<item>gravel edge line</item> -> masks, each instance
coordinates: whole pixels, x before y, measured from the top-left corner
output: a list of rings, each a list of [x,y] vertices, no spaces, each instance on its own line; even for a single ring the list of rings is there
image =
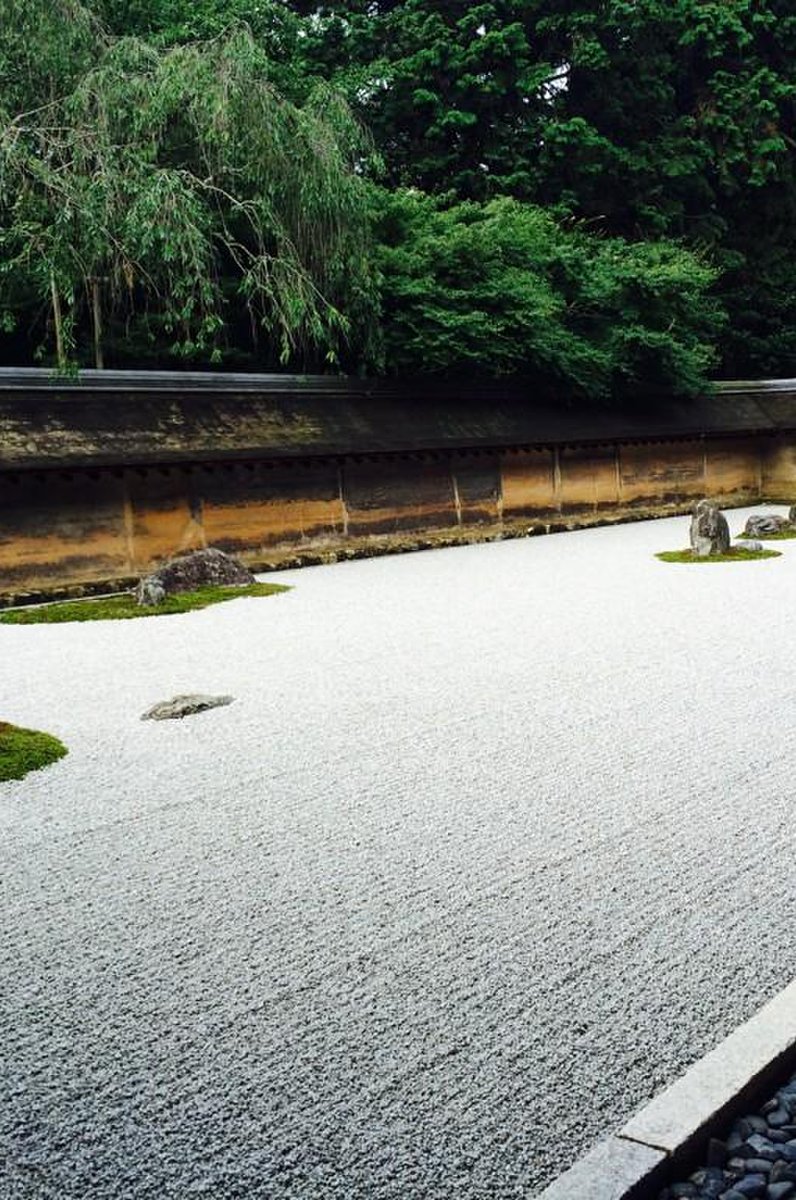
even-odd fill
[[[646,1106],[632,1117],[621,1129],[591,1149],[536,1197],[541,1200],[650,1200],[670,1179],[674,1171],[680,1170],[704,1150],[710,1137],[778,1082],[781,1075],[796,1066],[796,984],[795,980]]]

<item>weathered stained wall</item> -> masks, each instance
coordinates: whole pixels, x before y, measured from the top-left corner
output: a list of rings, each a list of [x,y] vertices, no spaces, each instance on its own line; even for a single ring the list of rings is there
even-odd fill
[[[524,532],[531,526],[587,523],[598,518],[673,512],[708,494],[727,504],[796,498],[796,439],[749,436],[566,447],[358,456],[290,461],[256,461],[0,473],[0,598],[131,579],[173,553],[211,544],[233,552],[254,566],[265,567],[297,559],[406,548],[425,538],[453,541]]]
[[[796,442],[796,436],[781,435],[772,440],[763,458],[761,488],[765,496],[773,501],[791,504],[796,503]]]
[[[522,385],[261,375],[224,376],[137,372],[86,372],[76,379],[54,379],[47,371],[0,369],[0,599],[125,583],[174,553],[210,544],[230,550],[257,568],[499,537],[603,521],[684,511],[700,496],[713,496],[728,506],[769,499],[796,503],[796,380],[723,383],[690,400],[650,396],[637,405],[579,406],[537,394]]]

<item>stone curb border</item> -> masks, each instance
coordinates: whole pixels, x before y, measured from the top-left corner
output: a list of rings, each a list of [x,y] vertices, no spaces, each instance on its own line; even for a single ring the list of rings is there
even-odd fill
[[[766,1089],[775,1087],[784,1073],[796,1063],[796,980],[748,1020],[627,1122],[618,1132],[598,1144],[537,1196],[537,1200],[652,1200],[676,1170],[696,1157],[711,1136],[762,1098]]]

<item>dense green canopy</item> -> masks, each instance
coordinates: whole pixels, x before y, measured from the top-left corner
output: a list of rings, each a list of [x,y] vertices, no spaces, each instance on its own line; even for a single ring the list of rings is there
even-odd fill
[[[246,314],[255,340],[262,329],[271,354],[283,361],[321,354],[336,362],[339,344],[369,304],[364,185],[353,169],[361,157],[363,137],[338,95],[319,83],[300,109],[281,96],[271,83],[269,58],[244,25],[211,41],[161,50],[133,36],[114,39],[93,30],[93,53],[67,74],[56,60],[45,83],[45,103],[11,116],[0,136],[0,234],[7,311],[48,300],[59,360],[78,347],[82,314],[90,306],[97,350],[101,353],[103,324],[124,322],[127,335],[176,353],[218,356],[220,331]],[[37,4],[51,13],[50,0],[25,0],[27,13]],[[74,4],[66,0],[62,16],[68,26]]]
[[[722,273],[717,291],[730,317],[721,345],[726,373],[793,373],[796,356],[796,17],[791,0],[514,0],[468,5],[407,0],[391,3],[351,0],[322,8],[309,22],[305,50],[312,65],[344,88],[384,154],[390,182],[478,200],[506,194],[588,220],[591,227],[636,240],[672,236],[709,252]]]
[[[616,238],[598,238],[577,227],[564,229],[541,208],[504,197],[485,203],[440,204],[420,192],[379,193],[376,254],[382,278],[383,321],[387,363],[395,370],[451,373],[522,375],[586,396],[609,397],[655,388],[686,392],[698,391],[713,360],[710,344],[721,324],[720,309],[707,295],[715,272],[679,246],[661,241],[629,245]]]
[[[0,305],[7,355],[137,364],[166,363],[178,353],[199,362],[397,372],[511,374],[597,398],[658,388],[690,393],[704,386],[706,372],[792,374],[796,352],[796,176],[796,20],[786,0],[515,0],[471,4],[354,0],[332,5],[244,0],[0,0]]]

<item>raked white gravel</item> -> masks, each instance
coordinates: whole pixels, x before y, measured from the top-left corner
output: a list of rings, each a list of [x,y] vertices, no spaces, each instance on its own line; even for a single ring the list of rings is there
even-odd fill
[[[654,551],[687,545],[687,519],[681,518],[280,573],[294,591],[161,620],[0,628],[0,718],[56,733],[71,751],[57,766],[0,789],[2,841],[0,1164],[7,1153],[2,1200],[467,1200],[528,1196],[732,1029],[796,974],[796,541],[772,561],[691,567],[657,562]],[[141,722],[141,712],[181,692],[232,693],[235,704],[176,722]],[[734,533],[747,513],[729,513]]]

